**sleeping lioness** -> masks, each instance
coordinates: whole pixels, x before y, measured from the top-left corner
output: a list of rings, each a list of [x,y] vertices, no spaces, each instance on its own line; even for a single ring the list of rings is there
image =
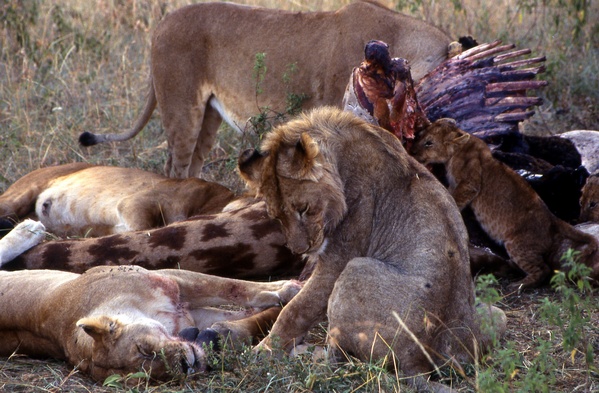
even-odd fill
[[[206,363],[200,337],[189,336],[190,329],[204,329],[214,324],[220,331],[227,330],[237,341],[259,333],[278,315],[278,308],[272,308],[290,300],[300,288],[296,282],[283,281],[260,283],[223,278],[180,270],[160,270],[151,272],[136,266],[98,267],[81,274],[49,270],[31,270],[0,273],[0,356],[9,356],[16,352],[32,356],[64,359],[99,382],[113,374],[123,375],[143,370],[155,379],[166,379],[205,369]],[[235,312],[214,308],[222,304],[233,304],[255,308]],[[178,332],[184,332],[190,342],[178,337]]]
[[[210,214],[219,212],[234,198],[234,194],[224,186],[198,179],[170,179],[165,176],[137,169],[108,166],[96,166],[85,163],[73,163],[38,169],[24,176],[11,185],[0,197],[0,218],[16,221],[27,217],[36,218],[42,222],[48,231],[60,236],[99,236],[130,231],[148,229],[166,225],[200,214]]]
[[[288,350],[298,344],[311,326],[328,315],[330,342],[336,352],[344,352],[366,361],[386,360],[385,366],[402,372],[419,390],[447,391],[447,387],[437,384],[430,387],[421,375],[449,359],[453,362],[470,361],[487,347],[489,340],[481,331],[474,303],[474,290],[469,268],[467,233],[459,212],[446,189],[421,165],[408,155],[397,138],[382,128],[372,125],[348,112],[332,108],[320,108],[276,128],[264,138],[260,152],[248,150],[239,157],[239,171],[249,187],[266,201],[269,215],[280,221],[289,247],[294,253],[307,255],[315,266],[313,273],[297,296],[284,308],[269,334],[258,346],[257,351],[279,345]],[[496,315],[505,318],[504,313],[496,309]]]
[[[449,190],[460,210],[470,206],[484,231],[495,241],[504,246],[511,260],[526,273],[525,278],[513,285],[525,288],[539,285],[550,275],[553,270],[561,268],[560,258],[569,247],[580,251],[580,260],[594,269],[594,275],[599,275],[599,256],[597,240],[591,236],[578,230],[554,216],[525,180],[504,164],[493,158],[490,148],[482,140],[459,129],[452,119],[441,119],[417,134],[410,153],[423,164],[443,164],[446,170]]]
[[[218,127],[223,119],[236,130],[243,130],[249,118],[258,114],[265,108],[277,113],[286,113],[290,94],[305,98],[301,107],[309,108],[321,105],[340,105],[348,78],[354,66],[361,63],[364,45],[371,39],[382,40],[389,45],[391,53],[409,60],[415,81],[447,59],[450,38],[439,29],[423,21],[397,13],[374,1],[356,1],[336,11],[326,12],[295,12],[254,7],[222,2],[200,3],[181,8],[165,16],[153,33],[152,40],[149,91],[144,108],[131,130],[123,134],[97,135],[83,132],[79,141],[86,146],[107,141],[122,141],[137,135],[149,120],[155,108],[159,107],[169,147],[169,158],[165,167],[167,176],[180,178],[200,176],[204,159],[214,143]],[[263,79],[257,80],[251,76],[255,72],[257,54],[265,54]]]

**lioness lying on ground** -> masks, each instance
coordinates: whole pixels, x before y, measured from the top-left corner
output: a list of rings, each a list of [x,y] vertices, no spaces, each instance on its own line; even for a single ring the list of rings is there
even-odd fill
[[[189,336],[189,328],[205,329],[216,323],[220,332],[226,328],[237,341],[262,333],[278,314],[278,306],[289,301],[301,288],[296,282],[282,281],[263,283],[235,280],[179,270],[160,270],[151,272],[135,266],[93,268],[83,274],[46,270],[0,272],[0,356],[9,356],[16,352],[32,356],[64,359],[99,382],[113,374],[126,374],[143,370],[156,379],[165,379],[204,369],[206,365],[200,337]],[[235,312],[214,308],[223,304],[233,304],[254,308]],[[188,342],[177,336],[183,330],[192,342]]]
[[[304,265],[303,257],[291,253],[285,245],[285,239],[282,233],[280,223],[268,217],[264,202],[258,202],[234,209],[232,204],[228,206],[231,210],[219,214],[198,216],[157,229],[123,233],[97,238],[84,238],[45,242],[36,246],[44,239],[43,224],[30,220],[23,221],[3,239],[6,246],[0,248],[0,267],[7,270],[26,269],[53,269],[82,273],[94,266],[134,264],[150,269],[177,268],[235,278],[265,278],[273,276],[297,277]]]
[[[540,198],[524,179],[502,163],[493,158],[491,151],[484,141],[459,129],[451,119],[439,119],[425,130],[418,132],[410,153],[420,162],[426,164],[443,164],[446,170],[449,190],[460,210],[470,205],[477,220],[488,235],[495,241],[504,246],[511,260],[526,273],[526,277],[513,286],[525,288],[540,285],[553,271],[562,267],[560,259],[567,249],[572,248],[580,251],[580,261],[593,268],[595,276],[599,276],[599,253],[597,240],[591,236],[576,229],[553,215]]]
[[[42,222],[48,231],[60,236],[99,236],[123,232],[155,228],[188,218],[194,215],[218,213],[234,198],[233,193],[224,186],[198,179],[169,179],[162,175],[136,169],[105,166],[95,166],[84,163],[73,163],[39,169],[24,176],[11,185],[0,197],[0,218],[10,219],[14,222],[27,217],[36,218]]]
[[[314,271],[300,292],[283,310],[269,334],[257,348],[266,350],[279,342],[287,351],[300,341],[312,325],[328,315],[330,343],[333,347],[367,361],[387,359],[386,366],[400,369],[411,384],[422,390],[430,388],[421,375],[447,359],[458,362],[471,360],[483,351],[490,341],[481,333],[474,303],[474,290],[468,263],[468,238],[460,214],[446,189],[422,166],[408,155],[397,138],[384,129],[370,124],[350,113],[331,108],[321,108],[277,128],[265,136],[260,153],[252,150],[244,152],[239,159],[239,171],[249,187],[266,201],[269,215],[281,221],[288,247],[295,253],[307,255],[315,265]],[[433,388],[440,391],[448,388],[437,384]],[[505,319],[504,313],[495,308],[494,312]]]
[[[204,159],[214,143],[219,124],[224,120],[235,129],[242,130],[250,117],[259,113],[263,106],[276,113],[286,113],[290,93],[304,98],[300,106],[308,108],[324,105],[340,105],[348,78],[354,66],[360,63],[364,46],[370,38],[385,41],[394,55],[406,58],[411,63],[413,79],[417,80],[447,59],[451,39],[439,29],[425,22],[395,12],[373,1],[357,1],[333,12],[293,12],[218,2],[189,5],[166,15],[156,28],[152,38],[149,90],[144,109],[132,129],[125,134],[97,135],[83,132],[79,141],[85,145],[129,139],[142,131],[158,104],[169,147],[169,157],[165,168],[167,176],[180,178],[200,176]],[[264,67],[266,72],[260,82],[260,95],[256,94],[256,79],[249,77],[256,66],[256,55],[265,53]]]

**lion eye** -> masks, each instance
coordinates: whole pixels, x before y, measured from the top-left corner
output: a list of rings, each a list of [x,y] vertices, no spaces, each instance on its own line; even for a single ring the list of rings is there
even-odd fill
[[[593,202],[595,201],[589,203],[589,208],[595,208],[597,204],[597,202]]]
[[[306,205],[299,209],[298,208],[298,213],[300,217],[302,217],[307,213],[309,209],[309,205],[307,203]]]
[[[139,344],[137,344],[137,348],[138,352],[142,355],[142,357],[149,359],[154,359],[156,354],[155,353],[154,351],[149,351]]]
[[[426,141],[424,144],[425,147],[431,147],[433,146],[433,142],[429,140],[430,141]]]

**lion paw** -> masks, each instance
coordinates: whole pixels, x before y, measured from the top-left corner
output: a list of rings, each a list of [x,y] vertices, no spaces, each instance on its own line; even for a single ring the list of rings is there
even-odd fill
[[[38,244],[42,241],[45,235],[45,226],[40,222],[28,219],[20,223],[4,237],[0,241],[0,266],[12,260],[29,249]]]
[[[303,286],[303,284],[296,280],[290,280],[285,283],[281,289],[277,292],[281,303],[285,304],[289,302],[296,295],[297,295]]]
[[[288,303],[301,289],[302,285],[299,281],[293,280],[274,282],[271,284],[282,284],[279,290],[273,291],[263,291],[257,294],[254,300],[249,306],[261,308],[277,306]]]
[[[252,349],[253,352],[257,354],[267,354],[265,355],[270,356],[273,354],[273,350],[270,341],[269,337],[266,337]]]

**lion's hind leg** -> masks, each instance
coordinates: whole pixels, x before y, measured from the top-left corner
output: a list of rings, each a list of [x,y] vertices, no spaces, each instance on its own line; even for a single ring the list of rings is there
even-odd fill
[[[16,227],[0,240],[0,267],[41,242],[44,238],[45,234],[45,226],[40,222],[28,219],[16,225]]]
[[[166,176],[173,178],[186,178],[191,176],[192,163],[196,158],[195,156],[207,108],[209,97],[203,97],[200,87],[195,83],[188,81],[174,81],[172,74],[179,75],[192,75],[196,73],[192,66],[187,61],[181,60],[172,65],[175,69],[171,69],[171,75],[161,75],[161,70],[153,69],[156,96],[161,112],[162,120],[167,138],[169,149],[169,157],[165,166]]]
[[[439,294],[434,292],[434,286],[424,277],[416,275],[404,275],[396,267],[371,258],[355,258],[350,261],[336,282],[328,303],[329,333],[328,338],[331,349],[330,354],[355,356],[364,361],[383,361],[382,366],[392,370],[397,367],[408,383],[419,390],[444,391],[452,391],[447,387],[439,383],[429,382],[421,376],[431,372],[436,369],[436,363],[440,363],[437,355],[435,318],[428,317],[428,312],[435,313],[440,312],[432,299]],[[435,301],[443,306],[452,303],[451,298]]]
[[[210,105],[216,100],[212,98],[206,107],[199,135],[189,169],[189,177],[201,177],[202,170],[204,162],[215,142],[220,124],[222,123],[222,118],[219,112]]]
[[[531,288],[541,285],[551,275],[551,269],[544,259],[542,252],[532,244],[524,244],[518,241],[508,241],[504,244],[507,252],[510,258],[517,266],[523,270],[526,275],[523,279],[509,285],[510,289],[518,291],[522,289]]]
[[[166,220],[167,214],[159,203],[152,198],[153,195],[150,189],[150,192],[136,193],[120,200],[116,207],[117,211],[118,222],[113,226],[112,233],[118,233],[143,230],[161,227],[167,224]]]

